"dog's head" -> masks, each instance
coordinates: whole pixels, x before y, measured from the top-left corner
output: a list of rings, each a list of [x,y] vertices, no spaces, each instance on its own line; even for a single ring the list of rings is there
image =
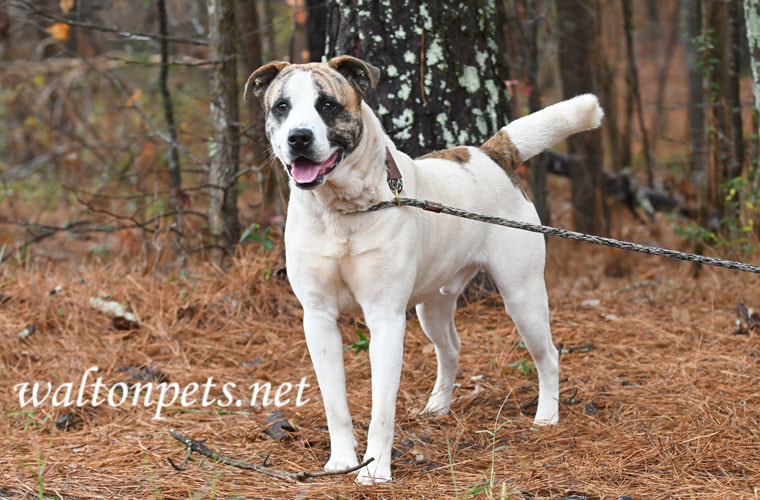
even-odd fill
[[[275,154],[279,158],[298,187],[306,189],[314,188],[324,183],[327,176],[340,164],[341,160],[355,149],[362,138],[363,126],[361,111],[362,98],[366,91],[376,86],[381,72],[374,66],[350,56],[340,56],[323,63],[294,64],[278,61],[272,62],[254,71],[246,82],[245,93],[246,101],[252,93],[260,99],[266,114],[266,134]]]

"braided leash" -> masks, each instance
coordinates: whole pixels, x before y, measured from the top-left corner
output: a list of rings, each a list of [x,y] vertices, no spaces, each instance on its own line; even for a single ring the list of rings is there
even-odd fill
[[[394,206],[409,206],[437,213],[442,213],[468,219],[534,232],[615,248],[647,254],[655,255],[746,272],[760,274],[760,266],[688,253],[624,241],[545,226],[509,220],[499,217],[482,215],[451,207],[427,200],[423,201],[411,198],[401,198],[397,200],[381,202],[370,207],[366,212],[372,212]]]

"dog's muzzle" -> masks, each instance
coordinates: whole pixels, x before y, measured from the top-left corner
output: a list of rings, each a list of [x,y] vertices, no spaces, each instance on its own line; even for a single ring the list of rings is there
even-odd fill
[[[317,162],[304,156],[299,156],[288,165],[288,170],[298,187],[304,189],[312,189],[322,184],[325,180],[325,176],[331,172],[338,164],[342,160],[343,154],[340,150],[333,153],[328,159],[323,162]]]

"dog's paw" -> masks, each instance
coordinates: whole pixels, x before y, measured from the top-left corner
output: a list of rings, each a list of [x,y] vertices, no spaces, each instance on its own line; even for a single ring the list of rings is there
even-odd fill
[[[556,414],[554,417],[544,418],[539,418],[537,415],[534,421],[534,425],[537,426],[547,426],[554,425],[558,423],[558,417]]]
[[[419,416],[444,416],[449,414],[450,410],[450,404],[445,405],[437,401],[430,400],[427,404],[419,413]]]
[[[359,463],[355,455],[353,457],[349,456],[331,456],[328,462],[324,465],[324,470],[330,472],[345,470],[346,469],[357,466]]]
[[[357,477],[356,482],[363,485],[369,485],[388,482],[392,481],[389,465],[386,470],[375,470],[371,473],[368,469],[372,464],[371,462],[369,466],[362,468]]]

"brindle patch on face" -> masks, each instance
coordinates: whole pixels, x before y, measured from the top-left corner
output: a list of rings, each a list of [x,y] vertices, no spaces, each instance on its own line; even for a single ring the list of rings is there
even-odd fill
[[[501,130],[482,145],[481,144],[480,149],[502,168],[507,174],[514,185],[522,190],[527,199],[521,179],[517,173],[517,169],[521,163],[521,158],[517,149],[514,145],[509,136],[504,130]]]
[[[428,159],[433,158],[446,160],[458,163],[458,164],[463,165],[469,162],[470,158],[470,153],[466,146],[453,148],[432,152],[417,158],[417,160]]]
[[[283,89],[290,75],[296,70],[301,70],[310,72],[318,93],[317,101],[314,105],[325,123],[328,131],[327,138],[330,144],[343,150],[345,154],[351,153],[358,145],[363,133],[363,124],[361,114],[361,107],[362,99],[357,90],[350,84],[346,78],[326,63],[310,63],[288,66],[280,73],[270,85],[264,96],[263,102],[267,113],[266,128],[268,138],[276,129],[283,118],[277,116],[275,106],[282,97]],[[337,105],[331,110],[323,109],[324,105],[328,101]]]

